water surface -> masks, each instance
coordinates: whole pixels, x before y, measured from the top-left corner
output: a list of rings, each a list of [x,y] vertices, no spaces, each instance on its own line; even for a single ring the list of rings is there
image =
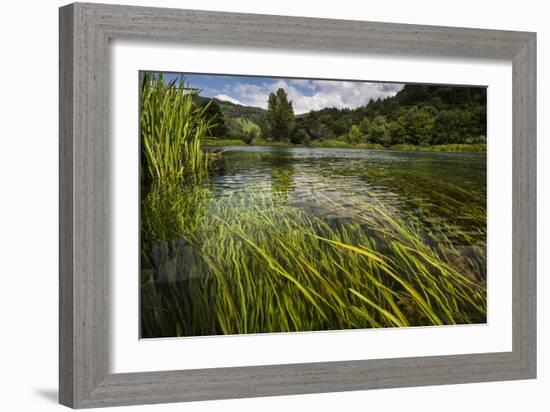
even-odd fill
[[[485,224],[480,225],[479,217],[486,220],[486,154],[420,152],[319,148],[297,148],[231,146],[220,148],[225,151],[222,158],[218,159],[207,183],[217,197],[232,196],[236,198],[253,192],[271,196],[275,193],[284,193],[287,205],[299,208],[314,214],[335,219],[353,218],[355,201],[380,201],[405,213],[415,213],[426,226],[426,231],[431,228],[454,227],[457,231],[471,234],[478,244],[485,244]],[[472,215],[478,218],[472,221]],[[470,213],[475,209],[477,213]]]

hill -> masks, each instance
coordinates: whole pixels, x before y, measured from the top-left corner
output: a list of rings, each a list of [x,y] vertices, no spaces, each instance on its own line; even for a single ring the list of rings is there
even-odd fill
[[[330,141],[337,140],[350,144],[371,143],[385,146],[402,145],[426,146],[430,145],[486,143],[486,87],[468,87],[408,84],[394,96],[385,99],[371,100],[367,105],[352,109],[327,108],[296,116],[293,136],[288,136],[293,143],[306,144],[315,141]],[[260,108],[240,105],[217,99],[198,97],[201,104],[211,100],[217,105],[221,114],[226,128],[214,137],[240,139],[248,143],[256,137],[271,139],[269,128],[266,124],[268,111]]]
[[[246,119],[256,124],[260,123],[262,115],[267,113],[267,111],[261,108],[236,104],[226,101],[215,98],[208,98],[200,96],[197,96],[197,101],[200,105],[208,101],[212,101],[217,104],[221,111],[225,120],[240,118]]]

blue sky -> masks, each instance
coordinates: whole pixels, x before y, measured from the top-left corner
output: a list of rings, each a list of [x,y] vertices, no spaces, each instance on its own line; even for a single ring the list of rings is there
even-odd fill
[[[354,108],[362,106],[368,103],[370,99],[383,98],[394,95],[403,88],[403,84],[393,83],[365,82],[328,80],[292,79],[285,78],[217,75],[189,74],[183,73],[185,80],[193,87],[201,89],[201,96],[212,97],[248,106],[267,108],[267,99],[269,94],[281,87],[286,91],[293,105],[296,114],[304,113],[329,107],[346,108]],[[165,73],[165,77],[170,80],[182,74]]]

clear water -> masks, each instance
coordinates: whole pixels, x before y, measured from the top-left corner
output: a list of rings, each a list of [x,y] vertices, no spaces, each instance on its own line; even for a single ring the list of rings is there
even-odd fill
[[[295,148],[230,146],[216,149],[225,151],[222,157],[217,159],[208,184],[216,196],[237,196],[253,191],[269,196],[276,192],[285,194],[287,205],[299,208],[315,214],[336,219],[354,217],[354,200],[372,201],[373,197],[403,213],[415,213],[425,225],[427,229],[449,227],[474,236],[479,244],[485,242],[486,208],[486,154],[389,151],[321,148]]]

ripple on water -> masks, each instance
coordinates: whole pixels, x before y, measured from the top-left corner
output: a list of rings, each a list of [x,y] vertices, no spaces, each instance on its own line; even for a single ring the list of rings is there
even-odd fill
[[[471,208],[486,209],[486,156],[477,154],[375,151],[348,149],[249,147],[226,147],[224,157],[218,160],[207,184],[211,187],[217,197],[237,197],[253,193],[268,197],[283,194],[288,206],[299,208],[315,215],[348,218],[353,217],[356,210],[356,202],[381,202],[420,216],[427,230],[445,225],[457,225],[465,232],[480,232],[470,230],[468,219],[460,218]]]

